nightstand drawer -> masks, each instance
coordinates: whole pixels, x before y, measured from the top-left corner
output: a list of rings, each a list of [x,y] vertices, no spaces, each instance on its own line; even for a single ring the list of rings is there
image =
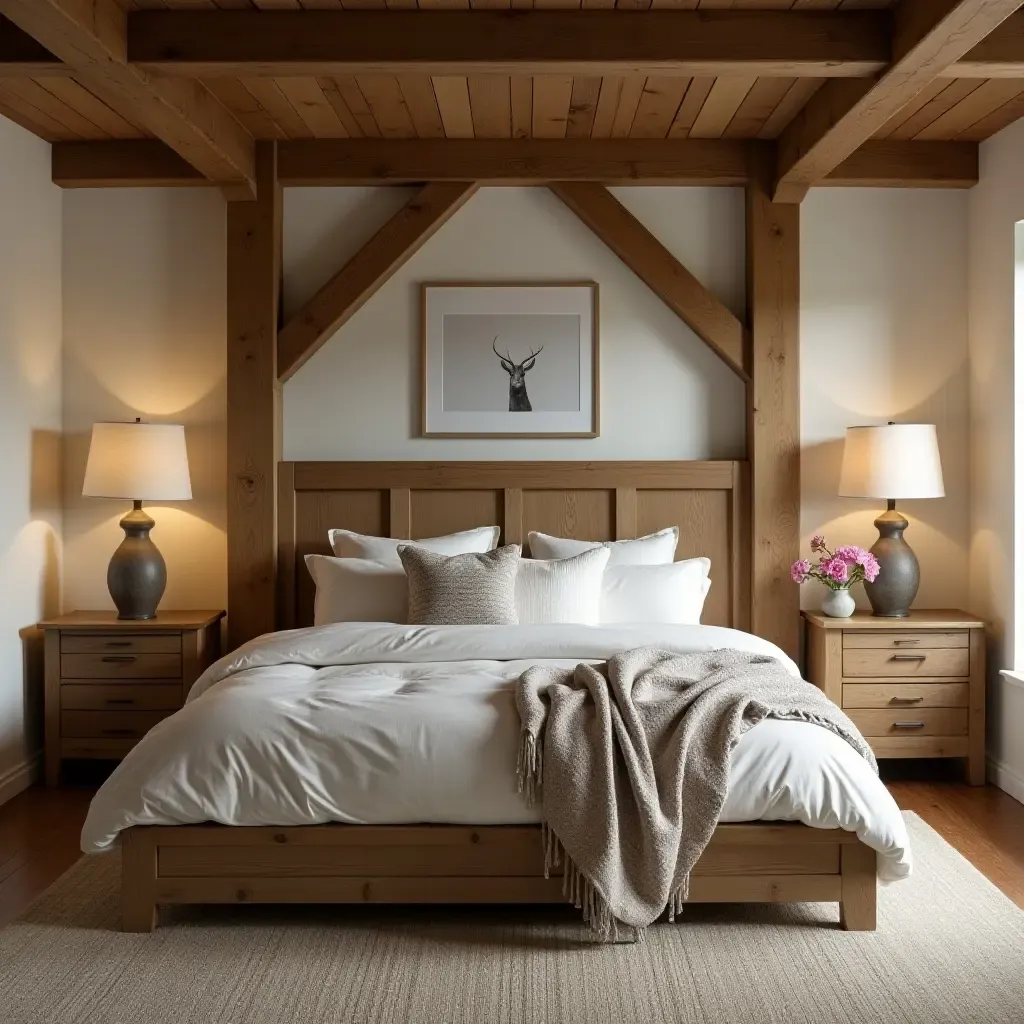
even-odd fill
[[[60,647],[62,654],[98,653],[103,654],[181,654],[181,638],[179,634],[133,636],[115,635],[107,634],[62,634]]]
[[[883,632],[843,632],[843,649],[877,649],[899,651],[912,651],[916,649],[969,648],[969,630],[955,631],[929,632],[919,630],[912,632],[887,631]]]
[[[909,676],[932,677],[967,677],[970,672],[970,657],[968,648],[934,648],[922,650],[860,649],[843,649],[843,677],[900,677]]]
[[[61,654],[61,674],[63,679],[180,678],[182,674],[182,659],[179,653],[103,653]]]
[[[851,710],[846,713],[869,742],[875,737],[919,736],[923,735],[964,736],[968,735],[968,711],[954,708],[913,708],[905,710]]]
[[[969,684],[965,682],[937,683],[885,683],[844,683],[842,691],[842,705],[844,709],[871,708],[882,708],[900,710],[919,707],[967,708],[969,701]]]
[[[119,683],[111,685],[103,684],[66,684],[61,687],[60,702],[62,710],[176,710],[183,705],[182,686],[175,684],[152,685]]]
[[[111,738],[136,739],[141,737],[160,721],[174,712],[172,711],[61,711],[61,736],[69,738]]]

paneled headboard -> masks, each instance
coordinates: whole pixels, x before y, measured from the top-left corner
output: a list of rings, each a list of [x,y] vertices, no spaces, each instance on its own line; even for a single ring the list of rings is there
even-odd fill
[[[676,524],[680,531],[677,559],[702,555],[712,558],[712,586],[703,615],[704,623],[750,628],[748,463],[724,461],[637,462],[287,462],[280,464],[278,542],[279,573],[278,628],[311,625],[313,618],[313,584],[302,558],[309,553],[330,553],[327,530],[340,527],[374,535],[414,539],[498,523],[502,528],[502,543],[525,543],[530,530],[581,539],[602,540],[628,539]]]

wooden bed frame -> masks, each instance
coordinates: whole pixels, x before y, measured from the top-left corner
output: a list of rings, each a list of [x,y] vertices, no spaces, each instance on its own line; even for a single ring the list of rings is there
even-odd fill
[[[503,543],[524,543],[530,529],[583,539],[627,539],[673,524],[681,529],[677,556],[710,555],[713,584],[705,609],[704,622],[746,628],[750,620],[748,467],[744,462],[320,463],[281,463],[279,475],[279,627],[311,624],[313,587],[303,564],[304,554],[329,551],[326,531],[334,526],[382,536],[417,538],[500,522]],[[122,876],[123,928],[129,932],[155,928],[159,905],[197,903],[540,903],[563,901],[561,877],[544,880],[539,826],[355,826],[332,824],[308,827],[235,827],[212,825],[131,828],[124,832]],[[690,896],[692,902],[838,901],[842,926],[851,930],[874,930],[876,907],[876,854],[850,833],[789,824],[722,824],[695,869]]]

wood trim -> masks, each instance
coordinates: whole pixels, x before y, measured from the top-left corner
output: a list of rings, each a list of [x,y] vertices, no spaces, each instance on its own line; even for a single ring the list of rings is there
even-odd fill
[[[149,931],[155,926],[157,905],[197,903],[512,903],[564,901],[561,880],[543,878],[538,826],[351,826],[330,824],[310,827],[241,828],[212,825],[131,828],[122,833],[122,914],[125,931]],[[693,872],[689,902],[839,901],[843,927],[858,930],[875,927],[875,854],[848,831],[812,829],[798,824],[719,825]],[[365,871],[373,862],[382,865],[378,874]],[[410,874],[401,874],[403,864],[415,865]],[[452,869],[456,860],[464,875]]]
[[[881,71],[889,60],[888,18],[879,11],[650,10],[641,18],[622,19],[615,10],[538,10],[525,17],[511,10],[349,11],[138,11],[129,17],[128,57],[143,69],[163,75],[205,78],[228,76],[319,76],[419,74],[437,76],[498,75],[599,76],[603,75],[760,76],[865,76]]]
[[[748,401],[748,455],[752,470],[751,514],[752,518],[752,632],[775,643],[795,659],[799,654],[799,589],[791,581],[788,568],[799,555],[800,489],[799,375],[799,237],[800,229],[799,208],[772,202],[770,194],[771,168],[764,164],[759,182],[748,184],[746,198],[747,291],[750,329]]]
[[[115,0],[92,0],[88,4],[70,0],[0,0],[0,11],[70,67],[81,82],[116,109],[149,130],[210,179],[228,189],[228,195],[252,197],[255,186],[254,140],[200,82],[156,78],[127,62],[127,15]]]
[[[389,497],[389,509],[390,537],[397,539],[411,539],[412,535],[411,524],[411,489],[407,487],[390,488]]]
[[[72,71],[44,47],[7,18],[0,16],[0,77],[37,77],[57,75],[69,75]]]
[[[257,171],[260,188],[256,201],[227,203],[227,406],[229,411],[227,446],[228,499],[228,631],[232,647],[275,628],[277,537],[277,473],[281,444],[280,399],[276,365],[282,242],[282,191],[276,175],[276,142],[260,142],[257,147]]]
[[[743,361],[746,342],[746,331],[743,324],[686,269],[605,187],[596,184],[561,182],[548,187],[564,203],[678,316],[736,373],[746,376]]]
[[[414,196],[293,316],[278,336],[278,375],[282,382],[288,380],[417,250],[468,201],[478,187],[472,183],[432,183],[425,186]]]
[[[573,139],[557,140],[533,139],[493,140],[387,140],[381,139],[284,141],[279,143],[279,178],[284,186],[318,186],[372,184],[418,184],[427,180],[449,180],[456,170],[485,185],[547,185],[549,181],[591,181],[604,184],[693,185],[744,185],[750,177],[749,164],[763,152],[774,153],[773,143],[733,140]],[[52,147],[52,180],[64,188],[115,187],[194,187],[214,184],[159,140],[56,142]],[[978,144],[974,142],[943,142],[870,140],[816,184],[873,187],[972,187],[978,179]]]
[[[774,193],[775,202],[800,202],[809,187],[820,181],[849,157],[907,103],[996,28],[1020,6],[1020,0],[961,0],[953,3],[930,0],[901,0],[894,10],[893,61],[877,79],[830,81],[817,91],[779,138],[777,177]]]
[[[617,487],[615,494],[615,540],[635,539],[637,535],[637,492],[635,487]]]

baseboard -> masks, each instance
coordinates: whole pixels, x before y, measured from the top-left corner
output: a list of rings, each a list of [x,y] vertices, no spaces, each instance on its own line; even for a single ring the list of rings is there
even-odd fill
[[[42,755],[37,753],[35,756],[0,775],[0,806],[28,788],[40,778]]]
[[[1019,801],[1024,805],[1024,775],[1003,763],[989,757],[987,764],[989,781]]]

